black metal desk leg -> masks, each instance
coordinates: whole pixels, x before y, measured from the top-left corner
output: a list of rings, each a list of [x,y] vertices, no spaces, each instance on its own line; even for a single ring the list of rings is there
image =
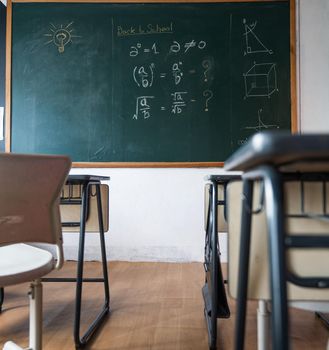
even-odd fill
[[[243,196],[241,220],[240,254],[239,258],[238,275],[237,307],[236,315],[235,338],[235,350],[244,350],[245,324],[247,304],[248,278],[249,268],[250,243],[251,233],[251,221],[252,211],[253,189],[253,182],[248,180],[244,179],[243,184]]]
[[[4,288],[2,287],[0,287],[0,312],[2,311],[2,307],[4,299]]]
[[[210,210],[210,214],[212,218],[211,223],[212,224],[211,229],[211,266],[211,287],[211,309],[210,336],[210,345],[209,343],[211,349],[216,349],[217,335],[217,321],[218,299],[218,285],[219,271],[217,254],[220,254],[217,250],[218,246],[217,225],[217,208],[218,192],[217,185],[212,185],[211,202]]]
[[[265,174],[265,198],[267,210],[267,221],[269,236],[269,248],[270,262],[271,284],[272,308],[272,349],[289,350],[288,327],[289,329],[288,318],[287,293],[286,280],[286,271],[284,239],[283,197],[282,182],[279,173],[272,168],[263,166]]]
[[[101,248],[102,266],[103,270],[104,286],[105,299],[104,310],[109,311],[110,296],[109,287],[108,275],[107,264],[106,250],[104,233],[104,229],[102,211],[101,194],[100,190],[100,186],[99,183],[96,187],[97,204],[98,212],[99,231],[100,233],[100,244]]]
[[[86,215],[88,208],[89,185],[84,184],[83,187],[80,223],[79,249],[78,254],[77,274],[76,295],[76,304],[74,326],[74,339],[76,347],[80,347],[84,345],[86,341],[82,339],[80,341],[80,329],[81,309],[82,293],[83,271],[84,254],[85,236]]]
[[[321,312],[315,312],[316,317],[317,317],[322,321],[324,325],[327,329],[328,331],[329,329],[329,319],[327,315]]]
[[[93,184],[84,184],[83,188],[80,227],[79,248],[77,272],[76,299],[76,305],[74,327],[74,338],[76,349],[85,346],[104,318],[109,311],[109,291],[106,256],[104,233],[104,229],[102,217],[101,202],[101,198],[99,184],[94,184],[96,187],[97,202],[100,237],[102,261],[104,289],[105,295],[105,302],[100,312],[82,337],[80,338],[81,303],[82,299],[82,284],[84,280],[83,277],[84,250],[85,240],[86,215],[88,211],[88,202],[90,187]]]

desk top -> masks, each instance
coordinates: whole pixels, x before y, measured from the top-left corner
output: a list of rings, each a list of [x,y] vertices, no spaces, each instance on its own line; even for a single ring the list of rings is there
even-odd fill
[[[81,184],[85,183],[94,182],[98,183],[102,181],[109,180],[110,180],[110,177],[106,176],[92,175],[88,175],[82,174],[84,175],[76,174],[70,174],[67,179],[66,184]]]
[[[225,162],[224,169],[229,171],[234,170],[245,171],[257,166],[267,164],[277,167],[294,163],[303,162],[329,162],[329,134],[296,134],[292,135],[288,132],[277,132],[264,132],[253,135],[247,143],[239,149]]]
[[[207,175],[205,178],[206,181],[210,181],[219,184],[224,184],[228,182],[233,180],[237,180],[241,179],[241,175],[237,174],[219,174],[217,175]]]

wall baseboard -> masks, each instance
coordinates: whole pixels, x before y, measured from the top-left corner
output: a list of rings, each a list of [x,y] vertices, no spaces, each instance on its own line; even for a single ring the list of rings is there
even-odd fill
[[[107,259],[110,261],[143,261],[166,262],[203,262],[204,247],[195,245],[191,246],[137,246],[111,245],[111,237],[106,234],[106,247]],[[101,259],[100,252],[98,234],[86,234],[86,239],[85,252],[84,256],[86,261],[98,261]],[[64,233],[64,255],[66,260],[77,260],[78,242],[78,233]],[[227,233],[219,233],[219,242],[221,249],[221,262],[227,262]]]

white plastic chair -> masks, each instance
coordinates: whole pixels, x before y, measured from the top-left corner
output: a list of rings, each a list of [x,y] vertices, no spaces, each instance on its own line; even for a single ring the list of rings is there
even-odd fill
[[[42,289],[41,278],[55,268],[61,268],[63,261],[62,234],[59,207],[59,199],[61,190],[70,169],[71,162],[69,158],[64,156],[32,155],[6,154],[2,153],[0,157],[0,286],[4,287],[25,282],[31,282],[29,294],[30,304],[30,315],[29,350],[42,350]],[[55,245],[57,253],[57,263],[49,251],[24,243],[45,243]],[[11,341],[7,341],[4,346],[3,350],[23,349]]]

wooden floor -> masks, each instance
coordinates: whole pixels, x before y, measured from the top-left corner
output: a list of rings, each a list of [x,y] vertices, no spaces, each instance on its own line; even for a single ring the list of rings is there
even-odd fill
[[[111,301],[111,314],[96,335],[94,341],[86,349],[109,350],[121,350],[125,349],[140,350],[154,349],[159,350],[208,350],[206,328],[203,316],[203,302],[201,293],[204,277],[202,264],[198,263],[175,264],[171,263],[144,263],[110,262],[109,266]],[[72,332],[74,308],[74,283],[44,283],[44,349],[63,350],[74,349]],[[0,316],[0,348],[6,340],[11,339],[23,346],[27,346],[28,322],[28,300],[26,296],[27,284],[6,288],[4,308]],[[328,332],[314,313],[294,309],[291,314],[291,335],[294,350],[314,349],[326,349]],[[97,283],[88,283],[84,289],[84,311],[81,318],[90,322],[102,301],[103,291]],[[234,302],[230,300],[232,316],[229,320],[220,320],[218,327],[219,334],[218,349],[229,350],[233,349]],[[249,303],[246,349],[256,349],[256,303]],[[86,265],[86,276],[100,276],[100,263],[91,262]],[[77,265],[69,261],[57,275],[73,276]]]

